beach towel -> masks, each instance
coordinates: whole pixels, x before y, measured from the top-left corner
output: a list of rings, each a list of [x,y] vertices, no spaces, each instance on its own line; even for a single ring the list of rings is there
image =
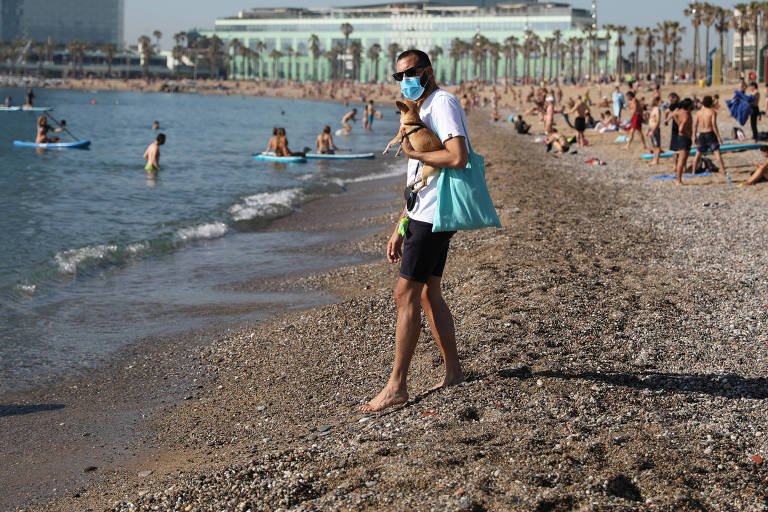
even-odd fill
[[[663,174],[659,175],[655,175],[651,176],[649,178],[663,180],[674,179],[678,178],[676,174]],[[701,172],[703,173],[689,174],[684,174],[683,177],[686,178],[692,178],[704,176],[712,176],[712,172]]]
[[[732,99],[726,100],[726,104],[733,118],[737,120],[743,127],[749,118],[751,110],[751,105],[755,100],[754,96],[745,94],[742,91],[736,90]]]
[[[623,135],[619,136],[615,139],[616,144],[617,143],[624,143],[628,141],[628,137]]]

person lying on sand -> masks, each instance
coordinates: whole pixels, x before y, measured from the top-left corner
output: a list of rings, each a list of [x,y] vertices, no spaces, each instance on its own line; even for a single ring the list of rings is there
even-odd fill
[[[753,185],[760,181],[768,180],[768,145],[763,145],[760,147],[760,151],[765,160],[762,162],[754,162],[756,169],[747,181],[736,186],[739,187]]]

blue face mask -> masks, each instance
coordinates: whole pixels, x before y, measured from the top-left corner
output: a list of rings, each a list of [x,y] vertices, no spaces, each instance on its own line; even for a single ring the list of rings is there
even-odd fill
[[[409,100],[414,101],[418,100],[425,91],[425,87],[421,85],[421,77],[404,77],[401,83],[401,91],[404,97]]]

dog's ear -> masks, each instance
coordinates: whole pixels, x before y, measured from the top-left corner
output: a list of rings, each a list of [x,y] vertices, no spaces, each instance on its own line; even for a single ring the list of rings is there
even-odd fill
[[[399,110],[404,113],[409,111],[409,110],[408,106],[404,103],[400,101],[396,101],[396,105]]]

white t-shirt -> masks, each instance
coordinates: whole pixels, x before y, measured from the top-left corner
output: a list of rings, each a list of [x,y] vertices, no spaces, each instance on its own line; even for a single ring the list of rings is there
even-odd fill
[[[420,117],[427,127],[437,133],[443,143],[456,136],[463,136],[467,142],[467,135],[464,128],[467,124],[465,115],[460,103],[456,97],[445,90],[436,89],[424,102],[420,110]],[[414,208],[406,214],[411,219],[433,224],[437,200],[437,176],[429,177],[427,185],[418,192]],[[411,183],[420,177],[421,164],[418,160],[408,159],[407,185]]]

